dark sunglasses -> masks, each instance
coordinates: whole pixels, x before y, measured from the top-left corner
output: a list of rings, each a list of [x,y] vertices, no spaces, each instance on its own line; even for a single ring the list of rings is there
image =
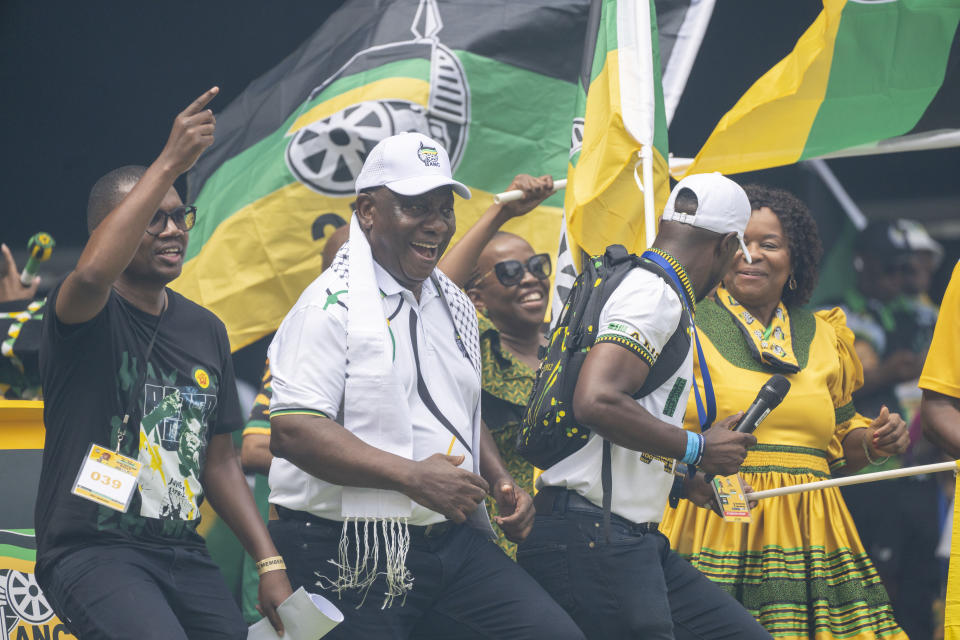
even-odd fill
[[[518,284],[523,280],[525,271],[529,271],[532,275],[541,280],[546,279],[551,275],[552,267],[549,254],[543,253],[530,257],[525,263],[518,260],[507,260],[496,263],[492,269],[482,275],[474,282],[474,286],[478,286],[490,273],[495,273],[497,278],[503,286],[513,286]]]
[[[176,227],[182,231],[188,231],[192,229],[196,220],[196,207],[192,205],[185,205],[168,212],[159,209],[154,215],[146,229],[147,234],[154,236],[159,236],[166,229],[168,219],[172,219]]]

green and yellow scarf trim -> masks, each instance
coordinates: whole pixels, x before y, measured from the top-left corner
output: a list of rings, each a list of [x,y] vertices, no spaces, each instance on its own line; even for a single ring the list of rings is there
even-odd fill
[[[794,351],[789,314],[783,302],[779,302],[769,326],[763,327],[758,319],[752,316],[722,285],[717,291],[716,297],[718,304],[734,318],[736,326],[739,328],[754,359],[780,372],[793,373],[801,371]]]

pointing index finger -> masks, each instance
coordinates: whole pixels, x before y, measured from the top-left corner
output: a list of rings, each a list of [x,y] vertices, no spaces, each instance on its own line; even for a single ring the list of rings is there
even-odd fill
[[[206,91],[196,99],[183,111],[183,115],[189,116],[200,112],[219,92],[219,87],[215,86]]]

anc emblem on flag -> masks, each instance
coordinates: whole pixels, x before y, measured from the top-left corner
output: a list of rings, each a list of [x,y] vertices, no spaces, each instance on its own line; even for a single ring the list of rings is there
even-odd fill
[[[410,130],[424,133],[446,148],[455,178],[472,189],[473,199],[456,203],[458,240],[518,173],[564,175],[569,149],[569,124],[577,99],[576,81],[587,6],[587,0],[489,0],[483,3],[464,3],[459,0],[387,0],[371,12],[367,0],[348,0],[301,46],[253,83],[218,115],[217,140],[187,174],[188,198],[202,211],[192,232],[181,275],[172,285],[175,290],[213,311],[224,321],[234,350],[273,332],[304,287],[322,270],[321,252],[332,230],[343,226],[350,217],[356,177],[369,150],[387,135]],[[509,221],[504,228],[528,239],[537,252],[555,252],[563,193],[557,193],[531,214]],[[554,44],[530,48],[530,40]]]
[[[286,150],[286,163],[292,174],[303,184],[314,191],[331,196],[349,196],[353,194],[355,180],[369,151],[382,139],[401,132],[416,131],[429,136],[441,143],[448,152],[452,171],[456,171],[466,143],[470,111],[470,95],[465,70],[456,55],[438,39],[443,25],[436,3],[425,0],[420,3],[411,28],[414,39],[377,45],[360,51],[347,63],[313,90],[305,104],[320,102],[298,118],[289,133],[291,137]],[[323,113],[324,95],[338,80],[376,64],[417,60],[429,62],[429,84],[425,105],[421,96],[414,95],[419,85],[407,84],[410,99],[369,100],[349,105],[326,117],[316,117]],[[417,155],[426,166],[437,166],[436,149],[423,148]]]

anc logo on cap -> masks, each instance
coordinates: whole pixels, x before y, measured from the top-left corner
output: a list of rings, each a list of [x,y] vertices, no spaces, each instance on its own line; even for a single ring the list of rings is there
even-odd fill
[[[210,377],[208,373],[204,368],[200,367],[195,367],[192,374],[194,379],[200,388],[207,389],[210,385]]]
[[[421,141],[417,154],[418,158],[422,161],[425,166],[433,166],[438,167],[440,166],[438,153],[435,147],[426,147]]]

